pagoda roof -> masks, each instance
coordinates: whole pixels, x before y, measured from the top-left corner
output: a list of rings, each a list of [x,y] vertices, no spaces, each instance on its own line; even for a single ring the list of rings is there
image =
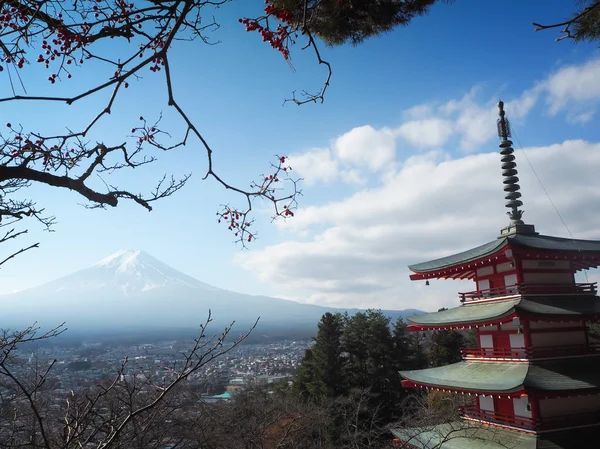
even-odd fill
[[[587,268],[600,265],[600,241],[592,240],[586,240],[556,237],[537,234],[521,234],[517,233],[500,237],[495,240],[480,246],[462,252],[437,259],[409,266],[410,271],[420,274],[424,274],[436,271],[444,270],[477,261],[495,255],[508,248],[525,250],[529,249],[544,252],[572,253],[581,256],[593,256],[596,261],[590,261],[579,268]]]
[[[503,392],[510,393],[522,390],[524,380],[527,376],[528,368],[527,363],[509,362],[500,363],[463,361],[454,364],[419,370],[401,371],[400,375],[404,378],[422,386],[438,387],[444,389],[452,389],[476,392]]]
[[[412,271],[418,273],[433,271],[447,268],[464,263],[471,262],[483,257],[494,254],[500,249],[506,246],[507,238],[501,238],[485,244],[459,253],[421,263],[407,266]]]
[[[471,304],[467,303],[450,309],[411,317],[406,320],[422,328],[437,328],[441,326],[451,326],[480,325],[495,320],[500,320],[503,318],[511,316],[515,311],[515,306],[521,302],[520,298],[518,299],[476,304]]]
[[[419,370],[401,371],[400,376],[420,386],[472,392],[501,393],[515,393],[526,389],[542,392],[562,392],[588,390],[600,388],[600,358],[593,357],[562,359],[529,363],[513,362],[462,361],[454,364],[438,367]]]
[[[413,447],[420,449],[520,449],[579,449],[585,447],[589,447],[590,443],[597,440],[600,429],[595,426],[537,434],[520,432],[508,429],[493,427],[467,422],[458,421],[427,427],[403,428],[390,429],[393,435]]]
[[[486,302],[468,302],[451,309],[411,317],[407,320],[421,329],[447,327],[480,326],[509,319],[516,315],[530,315],[544,317],[563,317],[567,318],[586,317],[600,314],[600,299],[596,296],[585,296],[579,297],[567,296],[530,296],[524,295],[515,299]]]

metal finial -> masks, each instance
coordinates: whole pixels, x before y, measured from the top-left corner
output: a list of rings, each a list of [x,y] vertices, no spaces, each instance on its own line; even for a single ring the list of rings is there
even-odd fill
[[[511,220],[511,224],[523,224],[522,218],[523,211],[517,209],[524,204],[519,199],[521,196],[518,180],[515,160],[514,151],[512,147],[512,142],[508,140],[511,135],[509,121],[505,118],[504,103],[500,100],[498,103],[499,114],[498,125],[498,135],[502,140],[499,146],[501,149],[500,153],[501,155],[503,181],[506,201],[505,206],[511,210],[507,213]]]
[[[498,136],[504,140],[506,140],[511,137],[510,122],[505,117],[504,104],[500,99],[498,103],[499,115],[500,117],[497,121],[498,132]]]

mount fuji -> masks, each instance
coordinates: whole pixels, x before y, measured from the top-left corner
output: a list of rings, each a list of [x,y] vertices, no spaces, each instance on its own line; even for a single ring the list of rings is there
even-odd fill
[[[92,266],[40,286],[18,292],[0,296],[0,328],[19,328],[37,322],[44,327],[51,326],[65,322],[69,329],[81,332],[111,332],[115,331],[156,330],[195,328],[205,320],[210,308],[216,324],[225,325],[235,320],[237,326],[250,326],[260,316],[259,329],[262,333],[274,328],[281,330],[304,329],[313,333],[321,316],[327,312],[343,312],[347,309],[338,309],[261,296],[253,296],[217,288],[193,278],[173,268],[140,250],[123,250],[101,260]],[[422,312],[415,310],[385,311],[393,319],[399,316],[408,316]],[[355,313],[359,309],[348,309],[348,313]]]

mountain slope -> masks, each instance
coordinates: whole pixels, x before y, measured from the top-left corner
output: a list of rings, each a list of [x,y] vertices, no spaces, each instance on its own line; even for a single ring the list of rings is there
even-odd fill
[[[0,296],[0,327],[21,327],[36,321],[43,325],[52,325],[66,321],[69,329],[81,331],[109,331],[118,330],[184,328],[196,327],[205,320],[210,309],[217,325],[222,326],[234,320],[241,326],[249,326],[260,316],[260,329],[306,327],[314,328],[323,313],[346,310],[299,303],[282,299],[242,294],[213,287],[176,270],[142,251],[130,250],[118,252],[87,268],[37,287],[8,295]],[[416,310],[388,311],[392,318],[420,313]],[[352,308],[349,313],[358,311]]]

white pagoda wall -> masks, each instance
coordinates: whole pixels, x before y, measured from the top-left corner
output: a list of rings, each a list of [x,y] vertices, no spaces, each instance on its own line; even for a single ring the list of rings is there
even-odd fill
[[[524,348],[525,346],[524,335],[522,334],[510,334],[510,340],[511,348]]]
[[[528,400],[529,399],[523,398],[514,398],[513,400],[513,404],[514,412],[515,416],[527,417],[531,418],[532,414],[531,410],[527,410]]]
[[[484,334],[479,336],[480,342],[480,347],[483,348],[493,348],[493,339],[492,335],[486,334]]]
[[[493,413],[494,409],[494,404],[493,397],[491,396],[484,396],[482,395],[478,397],[479,401],[479,406],[481,410],[492,411]]]

